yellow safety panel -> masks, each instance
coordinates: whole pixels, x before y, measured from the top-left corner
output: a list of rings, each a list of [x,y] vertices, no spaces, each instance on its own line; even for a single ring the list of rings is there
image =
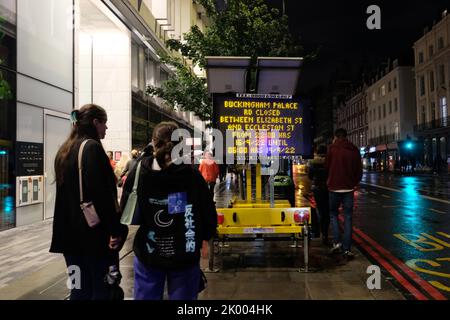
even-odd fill
[[[246,226],[248,227],[227,227],[219,226],[217,229],[219,235],[229,235],[234,234],[232,235],[251,234],[284,234],[301,233],[302,229],[300,225],[294,225],[292,226],[275,226],[257,227],[259,226],[252,227]]]
[[[270,208],[270,202],[268,201],[264,201],[250,202],[250,203],[242,201],[236,201],[232,204],[234,209],[235,208]],[[289,208],[291,203],[287,200],[276,200],[274,203],[274,207],[277,208]]]
[[[303,212],[308,212],[311,220],[310,207],[303,207],[301,208],[221,208],[216,211],[224,215],[224,221],[221,227],[238,227],[253,226],[257,227],[262,226],[289,226],[297,224],[294,219],[294,214],[296,211]]]

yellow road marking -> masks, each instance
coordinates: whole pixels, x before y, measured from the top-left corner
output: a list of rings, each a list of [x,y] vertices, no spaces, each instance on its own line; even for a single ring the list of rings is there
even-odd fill
[[[437,276],[446,278],[450,278],[450,274],[433,271],[419,267],[417,266],[417,262],[420,262],[425,263],[432,266],[433,267],[439,267],[442,265],[432,260],[420,259],[413,259],[406,262],[406,264],[411,268],[417,271]]]

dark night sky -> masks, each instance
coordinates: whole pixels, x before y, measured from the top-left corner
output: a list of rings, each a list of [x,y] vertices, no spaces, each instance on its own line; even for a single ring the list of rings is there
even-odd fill
[[[318,58],[303,67],[300,83],[300,93],[306,93],[316,86],[327,86],[332,75],[338,68],[348,74],[350,78],[355,78],[363,64],[367,70],[374,71],[379,64],[386,61],[389,57],[393,60],[398,57],[406,57],[412,60],[413,54],[412,44],[422,36],[424,27],[433,25],[433,20],[439,21],[442,11],[448,7],[450,15],[450,1],[438,0],[390,0],[386,1],[346,0],[285,0],[286,8],[286,13],[289,17],[291,31],[301,38],[300,42],[307,52],[321,47]],[[369,30],[366,26],[366,21],[369,16],[366,12],[367,8],[371,3],[379,6],[381,10],[381,30]],[[281,9],[282,0],[266,0],[269,4]]]

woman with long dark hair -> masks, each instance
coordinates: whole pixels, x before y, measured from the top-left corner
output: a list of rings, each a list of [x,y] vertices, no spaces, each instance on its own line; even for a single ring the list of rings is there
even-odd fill
[[[162,122],[154,128],[152,138],[153,151],[151,155],[143,157],[130,173],[125,183],[121,204],[124,209],[129,194],[133,187],[137,170],[140,170],[137,190],[139,211],[140,225],[135,238],[133,248],[135,254],[134,267],[135,280],[134,285],[134,299],[139,300],[162,300],[166,281],[169,300],[196,300],[198,295],[201,274],[200,265],[200,253],[206,257],[208,250],[208,241],[215,233],[217,225],[217,219],[215,207],[207,185],[199,171],[186,164],[177,164],[172,153],[174,147],[178,141],[171,141],[172,134],[179,128],[174,122]]]
[[[111,287],[104,281],[112,266],[118,267],[118,251],[121,247],[127,232],[126,227],[120,224],[120,209],[117,204],[117,193],[114,174],[100,140],[104,138],[107,128],[107,114],[103,108],[94,104],[88,104],[79,109],[72,112],[71,117],[73,126],[70,135],[60,148],[55,158],[56,198],[53,225],[53,233],[50,251],[63,254],[69,271],[74,280],[71,292],[71,300],[111,299]],[[91,201],[100,221],[98,225],[90,227],[80,206],[80,190],[82,190],[83,203]],[[85,142],[82,152],[81,164],[82,172],[82,189],[80,189],[78,158],[80,146]]]

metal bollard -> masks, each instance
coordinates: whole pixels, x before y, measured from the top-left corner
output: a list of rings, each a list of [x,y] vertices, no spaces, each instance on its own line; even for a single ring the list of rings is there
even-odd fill
[[[208,268],[204,271],[208,273],[214,272],[214,273],[219,271],[219,269],[214,269],[214,240],[213,238],[209,240],[209,251],[208,264]]]
[[[304,227],[304,258],[305,268],[305,272],[308,272],[309,256],[309,242],[308,244],[309,238],[309,230],[307,223]]]
[[[303,273],[314,272],[314,270],[310,270],[309,265],[309,228],[308,224],[307,224],[303,226],[303,230],[302,230],[304,241],[303,245],[304,247],[304,267],[299,269],[298,271]]]

